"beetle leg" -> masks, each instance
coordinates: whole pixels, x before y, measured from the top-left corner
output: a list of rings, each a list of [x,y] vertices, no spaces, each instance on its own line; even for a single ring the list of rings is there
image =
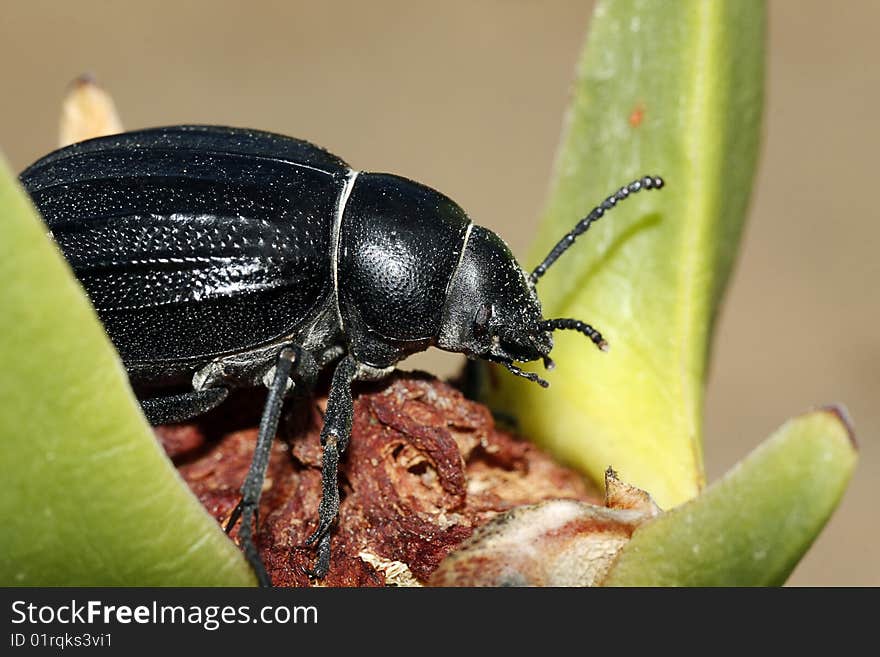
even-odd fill
[[[214,408],[224,401],[228,394],[228,389],[223,387],[216,387],[179,394],[140,400],[140,404],[147,419],[152,426],[185,421],[202,414]]]
[[[300,353],[297,347],[288,346],[283,348],[280,352],[260,423],[256,445],[250,467],[241,490],[242,499],[232,513],[225,529],[228,533],[241,517],[242,523],[238,533],[245,556],[255,572],[261,586],[271,586],[271,580],[261,560],[253,538],[254,527],[264,480],[268,464],[272,441],[276,433],[282,405],[294,363]]]
[[[309,574],[320,579],[328,572],[330,563],[330,529],[339,511],[338,463],[340,455],[347,447],[350,437],[353,418],[353,406],[352,383],[356,378],[359,368],[357,363],[350,355],[339,362],[333,374],[321,435],[321,441],[323,449],[322,462],[322,497],[319,507],[319,526],[306,542],[307,546],[317,543],[317,559],[315,567]]]

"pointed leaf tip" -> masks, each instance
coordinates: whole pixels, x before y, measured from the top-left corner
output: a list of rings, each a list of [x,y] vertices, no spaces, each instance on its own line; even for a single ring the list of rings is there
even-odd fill
[[[97,137],[120,133],[124,129],[112,98],[107,91],[100,87],[92,74],[86,73],[74,80],[71,84],[62,103],[62,111],[59,128],[59,146],[64,146]]]
[[[838,503],[851,477],[857,458],[851,425],[842,407],[834,406],[814,411],[789,421],[744,460],[695,499],[666,513],[637,530],[630,542],[622,549],[604,584],[617,586],[753,586],[782,584],[818,535]]]
[[[855,428],[848,410],[845,405],[839,403],[833,404],[820,408],[821,411],[827,412],[835,416],[841,424],[846,429],[848,437],[853,448],[859,452],[859,444],[856,435]]]

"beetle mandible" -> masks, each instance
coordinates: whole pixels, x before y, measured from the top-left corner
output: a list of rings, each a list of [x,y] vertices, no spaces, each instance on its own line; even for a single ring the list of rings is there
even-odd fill
[[[240,543],[261,584],[272,584],[252,540],[258,503],[283,400],[295,385],[310,391],[321,369],[334,364],[323,430],[322,493],[317,527],[306,543],[317,547],[313,576],[323,577],[330,567],[330,530],[339,510],[338,462],[349,441],[353,414],[353,382],[383,378],[405,357],[433,346],[501,364],[511,372],[546,387],[546,381],[515,364],[542,359],[549,369],[553,330],[578,330],[603,350],[607,345],[598,331],[577,319],[543,317],[535,283],[582,232],[631,193],[664,186],[661,178],[649,175],[622,187],[575,225],[532,273],[526,273],[497,234],[473,223],[456,203],[431,188],[396,175],[355,171],[339,158],[311,143],[263,131],[211,126],[172,126],[92,139],[50,153],[19,176],[91,301],[138,391],[145,415],[152,425],[188,420],[221,404],[231,388],[265,385],[268,391],[252,462],[226,531],[241,520]]]

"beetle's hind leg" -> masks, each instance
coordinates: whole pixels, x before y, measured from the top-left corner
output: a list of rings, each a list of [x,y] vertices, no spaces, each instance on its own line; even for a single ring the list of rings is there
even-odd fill
[[[331,535],[330,530],[338,514],[340,502],[338,480],[338,466],[340,456],[346,448],[350,438],[354,411],[353,404],[352,383],[358,375],[359,365],[350,355],[340,361],[333,374],[321,435],[321,443],[323,448],[322,465],[322,497],[319,507],[319,526],[306,542],[309,546],[317,543],[317,560],[314,568],[309,574],[314,577],[323,578],[329,570],[331,553],[330,546]]]
[[[228,389],[223,387],[216,387],[173,395],[151,398],[140,400],[140,404],[147,419],[152,426],[185,421],[200,415],[214,408],[224,401],[228,394]]]
[[[261,586],[272,586],[271,580],[259,555],[254,539],[254,530],[256,525],[260,498],[268,464],[272,441],[275,437],[285,393],[290,384],[295,365],[298,373],[304,374],[308,384],[316,367],[309,367],[311,360],[305,351],[295,346],[285,346],[279,353],[260,424],[253,458],[241,490],[241,499],[228,520],[225,529],[228,533],[240,518],[242,522],[239,532],[239,538],[245,555],[256,575]]]

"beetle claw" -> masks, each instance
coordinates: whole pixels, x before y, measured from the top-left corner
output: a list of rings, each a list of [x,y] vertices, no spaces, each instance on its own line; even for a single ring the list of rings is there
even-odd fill
[[[243,500],[240,500],[233,510],[224,528],[225,533],[228,534],[230,533],[241,516],[243,507]]]
[[[323,579],[329,570],[331,553],[330,546],[330,533],[325,533],[321,538],[318,546],[316,562],[314,568],[310,569],[306,568],[303,569],[309,577],[317,579]],[[310,537],[308,543],[314,537]]]

